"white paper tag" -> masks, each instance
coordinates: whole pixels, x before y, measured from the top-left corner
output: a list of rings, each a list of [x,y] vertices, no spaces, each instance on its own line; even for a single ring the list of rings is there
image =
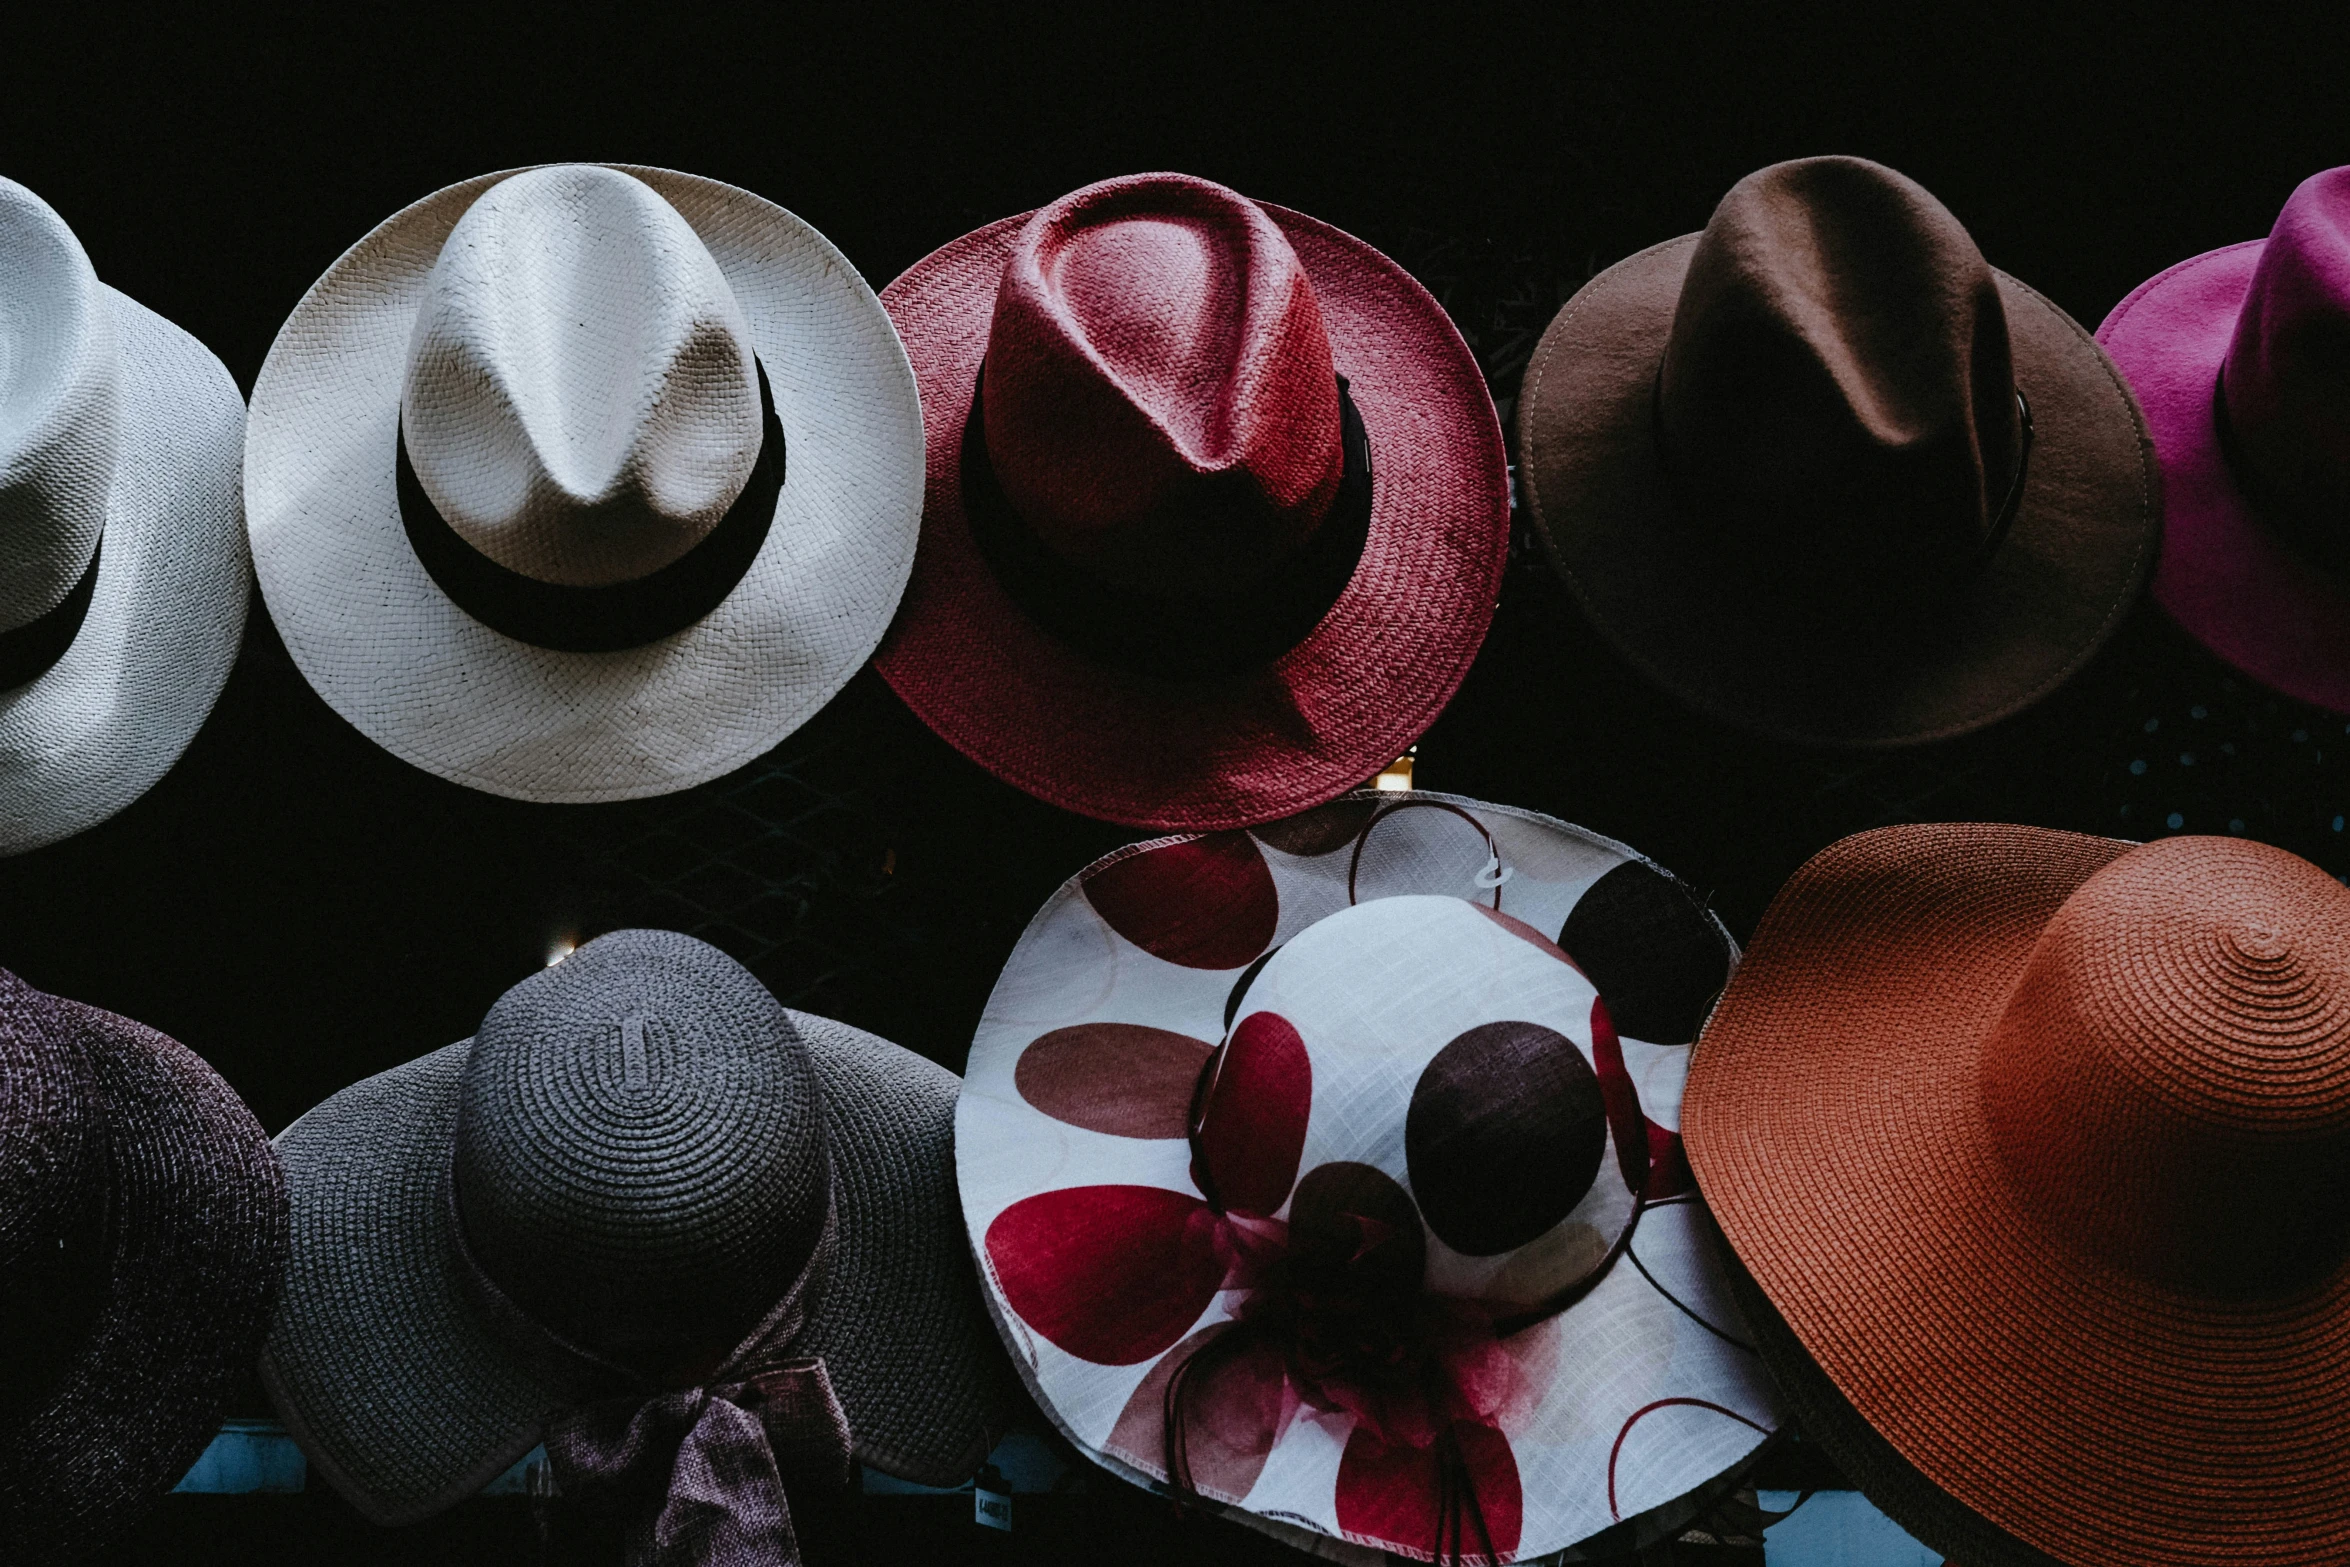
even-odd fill
[[[1012,1529],[1012,1497],[1008,1494],[985,1489],[974,1488],[974,1517],[979,1525],[1008,1532]]]

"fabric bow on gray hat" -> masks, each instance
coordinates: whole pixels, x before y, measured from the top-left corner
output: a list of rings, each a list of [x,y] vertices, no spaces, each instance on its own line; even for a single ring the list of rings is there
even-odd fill
[[[951,1163],[954,1075],[873,1036],[781,1008],[750,974],[712,947],[678,934],[636,931],[608,935],[501,997],[474,1038],[352,1086],[280,1135],[295,1215],[292,1277],[262,1365],[271,1396],[321,1472],[377,1522],[417,1520],[470,1494],[542,1440],[566,1498],[622,1524],[633,1567],[786,1567],[800,1559],[787,1494],[840,1488],[856,1460],[928,1484],[958,1483],[976,1468],[1016,1397],[959,1238]]]

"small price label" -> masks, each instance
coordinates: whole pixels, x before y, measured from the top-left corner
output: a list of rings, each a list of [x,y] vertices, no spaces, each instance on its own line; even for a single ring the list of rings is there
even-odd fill
[[[975,1522],[982,1526],[1007,1532],[1012,1529],[1012,1497],[1007,1493],[981,1488],[974,1488]]]

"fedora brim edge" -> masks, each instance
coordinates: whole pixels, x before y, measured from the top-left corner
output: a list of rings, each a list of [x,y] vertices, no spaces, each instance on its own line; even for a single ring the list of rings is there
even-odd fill
[[[252,580],[241,510],[244,401],[221,361],[184,330],[116,290],[105,290],[115,311],[123,365],[123,430],[92,602],[75,640],[53,666],[0,697],[0,856],[40,848],[98,825],[137,801],[178,762],[210,714],[241,648]]]
[[[1711,721],[1770,739],[1853,750],[1892,749],[1957,738],[2007,720],[2045,698],[2090,662],[2118,630],[2154,572],[2161,527],[2161,497],[2152,441],[2131,390],[2088,332],[2030,286],[1993,268],[2009,317],[2018,371],[2039,428],[2020,511],[1984,576],[1953,599],[1956,636],[1889,647],[1889,659],[1872,664],[1836,648],[1784,658],[1748,643],[1684,661],[1667,656],[1711,629],[1725,603],[1747,616],[1769,613],[1727,569],[1660,553],[1685,540],[1658,527],[1668,513],[1650,422],[1655,371],[1662,357],[1688,255],[1699,237],[1691,233],[1641,250],[1594,276],[1558,313],[1535,349],[1518,407],[1521,493],[1536,535],[1585,620],[1638,673]],[[2079,482],[2050,483],[2047,470],[2076,419],[2078,433],[2105,444],[2099,507],[2058,504]],[[2066,623],[2054,639],[2019,608],[2031,596],[2064,606]],[[2058,546],[2087,523],[2108,535],[2051,563],[2041,541]],[[1947,688],[1980,669],[1990,695],[1953,697]],[[1625,563],[1638,561],[1639,591],[1619,584]],[[1839,707],[1818,696],[1786,697],[1785,691],[1837,692]],[[1614,560],[1592,560],[1594,539],[1615,550]],[[1544,384],[1555,373],[1563,384],[1554,401]],[[1645,291],[1628,305],[1613,296]]]

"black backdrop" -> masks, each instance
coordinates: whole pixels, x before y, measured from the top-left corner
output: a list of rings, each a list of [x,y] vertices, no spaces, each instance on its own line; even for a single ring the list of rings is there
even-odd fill
[[[2190,253],[2261,234],[2297,180],[2350,156],[2339,6],[2252,21],[2250,8],[1607,6],[1120,7],[735,9],[583,3],[545,10],[352,5],[239,21],[114,9],[72,25],[23,15],[0,54],[0,164],[73,224],[102,278],[192,330],[248,388],[287,309],[340,251],[400,205],[494,167],[585,157],[672,165],[747,186],[812,220],[878,285],[956,234],[1112,173],[1177,167],[1313,213],[1386,247],[1442,297],[1486,367],[1506,422],[1533,337],[1584,277],[1636,248],[1697,227],[1737,176],[1780,157],[1846,151],[1892,163],[1941,196],[1990,256],[2092,326],[2137,282]],[[336,1087],[468,1033],[488,1003],[562,941],[630,923],[689,928],[743,957],[789,1002],[833,1013],[957,1066],[997,966],[1040,899],[1093,855],[1134,835],[1060,814],[994,783],[922,731],[869,674],[766,761],[690,794],[611,808],[521,807],[430,778],[376,750],[308,691],[256,602],[243,657],[211,724],[163,784],[103,828],[0,865],[0,961],[38,985],[154,1023],[211,1058],[274,1130]],[[1419,754],[1422,784],[1542,808],[1627,839],[1705,890],[1742,938],[1781,878],[1829,839],[1881,821],[1983,816],[2144,837],[2177,828],[2263,835],[2343,872],[2350,731],[2235,681],[2147,610],[2073,687],[2035,713],[1972,740],[1881,758],[1808,754],[1720,733],[1646,692],[1580,631],[1540,561],[1520,550],[1486,654]]]

